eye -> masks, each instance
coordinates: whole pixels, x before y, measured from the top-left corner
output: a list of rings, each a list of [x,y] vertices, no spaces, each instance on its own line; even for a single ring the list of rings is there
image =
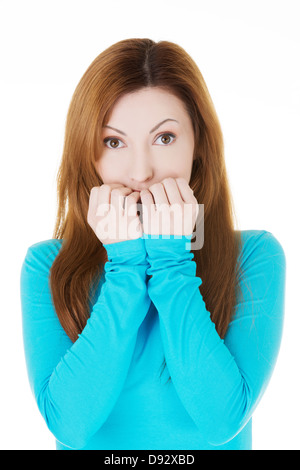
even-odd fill
[[[109,142],[110,142],[109,146],[106,146],[110,149],[117,149],[122,148],[118,143],[118,142],[122,142],[121,140],[115,137],[108,137],[103,140],[104,144],[106,144]],[[174,134],[170,133],[162,133],[164,134],[160,134],[155,141],[156,141],[160,138],[164,137],[164,139],[167,135],[167,139],[174,139],[170,142],[171,141],[163,142],[162,140],[162,145],[166,146],[171,144],[176,137]]]
[[[108,148],[113,149],[123,148],[118,146],[120,145],[115,145],[116,141],[122,142],[121,140],[115,137],[108,137],[104,139],[104,142],[105,144],[110,141],[114,142],[115,143],[111,146],[113,147],[109,146]]]
[[[173,140],[171,142],[167,141],[169,142],[163,142],[164,147],[165,146],[170,145],[176,137],[174,134],[170,133],[164,133],[160,135],[159,135],[156,140],[158,140],[158,139],[166,136],[170,138],[170,136]]]

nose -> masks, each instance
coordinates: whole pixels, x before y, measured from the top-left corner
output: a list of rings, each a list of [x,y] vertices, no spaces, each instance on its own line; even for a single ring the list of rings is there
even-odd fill
[[[129,171],[129,177],[133,187],[136,189],[145,189],[149,186],[149,182],[153,179],[154,169],[151,163],[151,158],[147,152],[140,153],[132,157],[131,164]]]

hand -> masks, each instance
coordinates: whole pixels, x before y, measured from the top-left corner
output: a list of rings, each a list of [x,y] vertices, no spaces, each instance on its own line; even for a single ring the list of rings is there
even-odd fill
[[[164,179],[161,183],[157,183],[151,186],[146,190],[141,191],[141,200],[143,207],[143,231],[145,234],[164,235],[192,235],[199,210],[197,199],[193,195],[193,191],[187,182],[184,178],[170,178]]]
[[[142,228],[140,220],[137,214],[137,202],[139,198],[139,192],[134,192],[130,189],[120,184],[102,184],[103,185],[91,189],[89,201],[89,207],[87,217],[88,223],[94,231],[96,235],[103,244],[109,244],[138,238],[142,236]]]

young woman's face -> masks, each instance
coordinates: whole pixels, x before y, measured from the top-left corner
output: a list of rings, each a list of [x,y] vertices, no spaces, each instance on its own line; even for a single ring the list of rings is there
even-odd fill
[[[104,184],[119,183],[133,190],[147,189],[153,184],[161,181],[167,177],[184,177],[189,184],[192,168],[194,144],[194,134],[191,120],[180,99],[160,88],[147,88],[125,95],[118,100],[113,109],[108,123],[102,130],[102,139],[104,143],[104,149],[96,165],[96,169]]]

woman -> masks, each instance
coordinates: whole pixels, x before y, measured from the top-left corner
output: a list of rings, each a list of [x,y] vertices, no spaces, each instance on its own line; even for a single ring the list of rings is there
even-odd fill
[[[64,150],[58,176],[58,213],[53,239],[40,242],[29,247],[22,267],[21,280],[24,344],[29,378],[39,409],[56,440],[57,449],[252,449],[251,417],[271,377],[280,347],[284,310],[285,256],[281,245],[272,234],[264,230],[235,231],[233,206],[225,168],[222,132],[212,101],[202,76],[194,61],[179,45],[166,41],[155,42],[149,39],[127,39],[113,45],[99,55],[88,68],[77,86],[70,105],[66,124]],[[200,204],[204,205],[204,245],[192,250],[193,233]]]

